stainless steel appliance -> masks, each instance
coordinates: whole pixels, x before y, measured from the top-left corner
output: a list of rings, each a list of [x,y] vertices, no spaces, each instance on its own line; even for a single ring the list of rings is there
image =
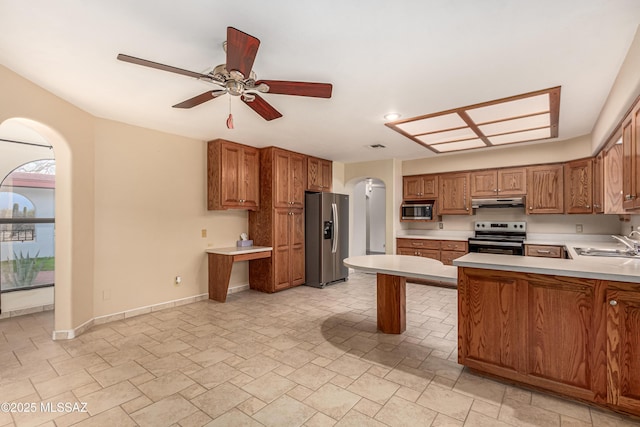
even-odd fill
[[[348,195],[331,193],[306,193],[305,198],[305,257],[306,285],[323,288],[327,284],[348,280],[348,268],[343,264],[343,260],[349,256],[348,238],[349,234],[349,199]]]
[[[472,198],[471,202],[472,204],[472,208],[505,208],[524,207],[524,197],[514,197],[510,198]]]
[[[524,241],[526,238],[526,222],[502,222],[480,221],[475,223],[475,236],[468,239],[468,244],[469,252],[515,255],[524,255]]]
[[[425,203],[403,203],[401,207],[401,220],[431,220],[433,217],[433,204]]]

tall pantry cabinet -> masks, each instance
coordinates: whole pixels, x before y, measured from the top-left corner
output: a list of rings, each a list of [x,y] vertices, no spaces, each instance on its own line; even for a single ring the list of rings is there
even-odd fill
[[[249,266],[249,279],[251,289],[267,292],[274,292],[305,283],[304,224],[304,194],[306,187],[306,156],[274,147],[268,147],[260,150],[260,209],[249,213],[249,234],[256,245],[273,247],[272,257],[252,261]]]

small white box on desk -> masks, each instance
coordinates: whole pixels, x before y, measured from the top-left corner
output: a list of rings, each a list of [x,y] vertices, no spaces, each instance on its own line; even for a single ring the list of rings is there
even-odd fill
[[[237,243],[237,247],[248,247],[253,246],[253,240],[238,240]]]

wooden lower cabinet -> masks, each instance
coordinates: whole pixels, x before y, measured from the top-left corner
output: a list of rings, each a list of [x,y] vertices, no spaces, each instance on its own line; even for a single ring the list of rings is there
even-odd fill
[[[499,271],[461,267],[458,276],[458,362],[473,369],[623,412],[640,416],[640,288],[640,284],[536,274]]]
[[[607,293],[607,358],[608,362],[607,379],[609,403],[632,413],[640,415],[640,293],[638,289],[628,290],[610,289]]]
[[[467,241],[439,240],[426,239],[396,238],[397,255],[405,255],[420,256],[438,260],[447,265],[453,265],[453,260],[458,258],[468,253],[468,248]]]

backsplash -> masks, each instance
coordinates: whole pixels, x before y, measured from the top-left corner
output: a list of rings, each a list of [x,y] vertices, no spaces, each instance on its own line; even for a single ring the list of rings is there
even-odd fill
[[[444,230],[459,231],[473,231],[473,224],[477,221],[527,221],[527,231],[531,233],[570,234],[576,233],[576,225],[582,225],[582,234],[618,234],[624,231],[627,235],[634,220],[636,229],[640,224],[640,215],[634,215],[631,222],[621,222],[617,215],[526,215],[522,208],[497,208],[495,209],[476,209],[473,215],[468,216],[462,215],[444,215],[441,222]],[[416,229],[421,230],[434,230],[439,229],[439,223],[408,223],[402,222],[400,227],[404,230]]]

